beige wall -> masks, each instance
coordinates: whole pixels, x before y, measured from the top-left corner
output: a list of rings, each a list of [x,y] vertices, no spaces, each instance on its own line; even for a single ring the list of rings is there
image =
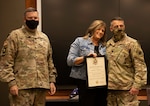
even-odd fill
[[[25,0],[1,0],[0,3],[0,50],[2,47],[2,45],[8,34],[11,30],[18,28],[23,24],[23,14],[25,7]],[[0,82],[0,106],[9,106],[8,93],[8,88],[6,83],[4,83]]]

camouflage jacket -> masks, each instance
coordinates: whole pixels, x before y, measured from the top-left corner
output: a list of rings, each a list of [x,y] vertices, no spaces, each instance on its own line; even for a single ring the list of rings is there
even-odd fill
[[[112,38],[107,42],[106,49],[106,53],[108,61],[108,89],[121,90],[128,90],[132,87],[138,88],[139,89],[144,85],[146,84],[147,80],[147,69],[146,64],[144,58],[144,54],[141,48],[141,47],[137,41],[137,40],[134,39],[126,35],[125,36],[122,40],[115,43]]]
[[[49,89],[50,85],[48,84],[51,82],[56,82],[56,78],[57,74],[56,68],[54,66],[52,58],[52,48],[50,44],[50,42],[47,36],[43,33],[38,31],[34,32],[30,32],[23,26],[22,28],[12,31],[7,38],[2,48],[0,56],[0,80],[4,82],[8,82],[9,87],[14,86],[12,85],[17,85],[19,89],[38,88],[42,88]]]

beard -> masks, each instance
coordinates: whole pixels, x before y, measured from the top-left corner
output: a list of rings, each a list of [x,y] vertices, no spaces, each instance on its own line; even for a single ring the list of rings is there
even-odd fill
[[[117,30],[112,32],[114,33],[113,38],[114,42],[120,41],[125,35],[125,31],[123,30]]]

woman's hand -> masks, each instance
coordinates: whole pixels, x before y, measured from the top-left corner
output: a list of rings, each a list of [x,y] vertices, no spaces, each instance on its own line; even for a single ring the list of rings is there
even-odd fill
[[[97,57],[97,54],[95,53],[90,53],[89,52],[88,57]]]
[[[81,56],[83,57],[78,57],[75,59],[75,63],[73,64],[78,65],[84,62],[85,60],[85,56]],[[90,53],[86,56],[89,57],[97,57],[97,54],[95,53]]]

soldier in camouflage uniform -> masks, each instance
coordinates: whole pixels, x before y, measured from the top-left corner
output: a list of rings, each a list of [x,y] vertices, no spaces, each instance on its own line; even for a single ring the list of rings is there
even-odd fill
[[[139,102],[137,98],[138,93],[142,86],[146,84],[147,78],[147,69],[144,58],[144,54],[138,42],[134,39],[128,36],[127,35],[125,32],[125,27],[124,20],[120,17],[114,17],[116,18],[112,19],[110,27],[110,31],[113,32],[113,36],[107,43],[106,48],[106,52],[108,60],[108,95],[107,99],[108,101],[108,105],[106,106],[139,106]]]
[[[43,33],[37,30],[37,28],[39,21],[38,13],[36,9],[29,7],[31,8],[27,8],[24,14],[24,22],[25,24],[20,28],[12,31],[9,35],[4,43],[0,56],[0,80],[4,82],[7,82],[10,89],[10,93],[9,97],[10,101],[10,106],[45,106],[45,97],[49,89],[49,93],[52,95],[56,92],[56,88],[54,83],[56,82],[57,72],[55,67],[54,66],[52,58],[52,48],[50,44],[50,42],[47,36]]]

